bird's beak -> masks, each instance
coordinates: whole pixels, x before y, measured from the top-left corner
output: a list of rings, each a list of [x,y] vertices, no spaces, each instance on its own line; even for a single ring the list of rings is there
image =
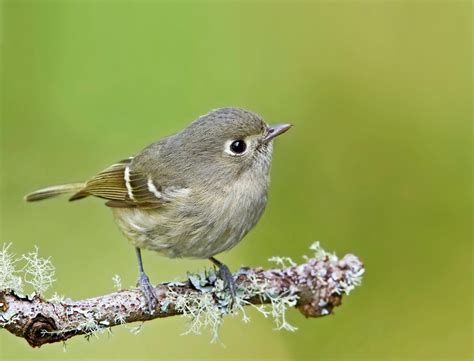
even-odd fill
[[[277,124],[279,125],[275,125],[268,127],[268,131],[263,140],[264,144],[269,142],[277,136],[282,134],[291,128],[293,126],[290,124]]]

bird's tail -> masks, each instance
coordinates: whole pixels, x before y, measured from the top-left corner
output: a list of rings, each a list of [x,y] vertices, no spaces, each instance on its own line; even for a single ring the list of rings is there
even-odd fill
[[[31,202],[37,201],[57,196],[62,194],[78,192],[85,187],[85,183],[71,183],[67,184],[52,186],[34,191],[34,192],[27,194],[24,198],[26,201]]]

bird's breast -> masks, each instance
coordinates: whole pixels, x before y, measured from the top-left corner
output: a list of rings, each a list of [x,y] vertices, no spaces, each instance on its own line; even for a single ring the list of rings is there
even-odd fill
[[[255,225],[263,213],[267,200],[268,178],[254,179],[247,175],[227,184],[204,188],[200,187],[191,188],[186,195],[171,201],[162,207],[154,209],[126,208],[121,208],[114,209],[114,214],[119,227],[126,236],[136,247],[151,249],[170,257],[208,258],[231,248],[237,244]]]

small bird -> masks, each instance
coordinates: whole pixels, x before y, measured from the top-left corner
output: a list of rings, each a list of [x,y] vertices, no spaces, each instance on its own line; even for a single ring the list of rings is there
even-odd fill
[[[218,269],[218,274],[234,299],[235,295],[235,282],[229,268],[213,257],[235,246],[258,222],[266,206],[273,139],[291,128],[290,124],[268,126],[260,116],[244,109],[230,107],[218,109],[200,117],[179,133],[164,138],[150,145],[134,156],[111,165],[87,181],[53,186],[38,190],[26,195],[26,201],[33,202],[71,192],[70,202],[91,196],[107,199],[105,205],[111,208],[118,227],[135,247],[139,266],[139,285],[151,314],[157,306],[157,300],[149,279],[144,270],[140,249],[147,249],[172,258],[180,257],[210,260]]]

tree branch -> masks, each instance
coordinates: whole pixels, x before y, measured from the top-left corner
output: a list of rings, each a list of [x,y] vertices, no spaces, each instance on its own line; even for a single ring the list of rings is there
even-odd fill
[[[305,317],[317,317],[331,314],[336,306],[340,305],[343,294],[347,294],[360,283],[364,268],[358,258],[349,254],[340,260],[334,255],[324,253],[308,259],[302,264],[296,265],[289,259],[275,258],[278,263],[290,262],[290,266],[279,269],[242,268],[234,275],[238,289],[237,299],[231,311],[230,295],[223,291],[222,283],[212,270],[202,274],[190,274],[188,281],[181,283],[166,283],[155,286],[155,292],[159,302],[154,314],[150,315],[147,311],[141,292],[137,289],[128,289],[102,296],[78,301],[67,300],[59,301],[46,300],[39,296],[25,297],[10,289],[0,290],[0,326],[17,336],[23,338],[33,347],[38,347],[46,343],[52,343],[66,340],[77,335],[89,335],[94,332],[122,324],[184,314],[191,318],[201,317],[198,312],[216,312],[220,317],[233,312],[243,311],[243,306],[269,304],[273,306],[295,306]]]

